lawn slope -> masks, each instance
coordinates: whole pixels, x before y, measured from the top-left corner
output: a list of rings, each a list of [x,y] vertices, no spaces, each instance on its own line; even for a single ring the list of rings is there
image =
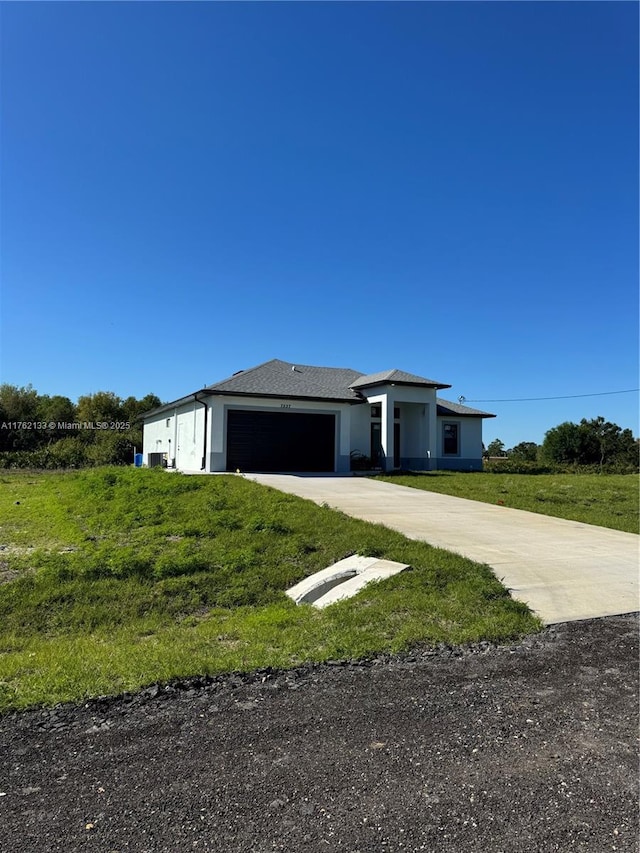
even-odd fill
[[[512,639],[541,627],[524,605],[511,599],[489,568],[390,531],[235,476],[191,477],[157,471],[109,468],[62,474],[7,474],[0,478],[0,710],[115,693],[177,676],[295,665],[303,661],[361,657],[385,650],[397,652],[417,643],[459,642]],[[307,575],[353,553],[384,557],[410,564],[413,569],[365,589],[358,596],[321,611],[292,604],[283,591]]]

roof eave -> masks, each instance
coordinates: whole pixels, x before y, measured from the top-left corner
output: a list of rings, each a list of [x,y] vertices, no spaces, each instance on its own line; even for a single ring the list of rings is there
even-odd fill
[[[323,402],[350,403],[357,403],[362,401],[355,397],[328,397],[316,395],[297,395],[282,393],[255,392],[214,389],[207,389],[206,392],[195,392],[198,393],[206,393],[211,396],[230,397],[256,398],[263,399],[300,400],[318,401]]]
[[[438,417],[466,418],[494,418],[498,416],[492,413],[476,412],[459,412],[439,406],[437,407],[445,410],[441,412],[437,412]]]
[[[396,380],[380,380],[356,385],[352,384],[350,387],[355,390],[385,385],[424,388],[434,389],[439,390],[453,387],[450,384],[418,382],[412,382]]]
[[[209,395],[211,392],[207,389],[200,389],[186,396],[162,405],[142,414],[140,417],[144,419],[175,408],[196,400],[196,396],[200,394]]]

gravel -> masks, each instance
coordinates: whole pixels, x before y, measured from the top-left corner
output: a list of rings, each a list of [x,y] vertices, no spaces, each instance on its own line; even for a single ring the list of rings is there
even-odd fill
[[[212,851],[246,853],[344,851],[362,853],[437,851],[502,853],[638,851],[638,615],[556,625],[516,645],[426,648],[400,657],[383,656],[370,661],[337,661],[285,671],[268,670],[152,685],[138,693],[0,717],[0,849],[3,853]]]

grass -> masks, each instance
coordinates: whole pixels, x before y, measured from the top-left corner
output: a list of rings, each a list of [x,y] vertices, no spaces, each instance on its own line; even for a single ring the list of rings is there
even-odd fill
[[[638,475],[598,474],[510,474],[450,472],[439,471],[426,473],[377,475],[379,479],[397,484],[577,521],[633,533],[639,533],[639,509],[640,499]]]
[[[235,476],[188,477],[156,471],[108,468],[75,473],[5,474],[0,483],[0,710],[82,700],[93,695],[112,694],[175,677],[264,667],[290,667],[305,661],[361,657],[384,651],[398,652],[414,645],[512,639],[539,629],[540,624],[522,603],[513,600],[487,567],[396,533]],[[353,553],[384,557],[411,564],[412,568],[325,610],[294,606],[283,590],[315,571]]]

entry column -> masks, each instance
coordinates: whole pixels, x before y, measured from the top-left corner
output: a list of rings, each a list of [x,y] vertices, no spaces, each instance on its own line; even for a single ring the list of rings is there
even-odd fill
[[[383,453],[383,458],[382,462],[384,470],[393,470],[394,466],[394,407],[395,401],[393,397],[387,393],[381,397],[381,441]]]

